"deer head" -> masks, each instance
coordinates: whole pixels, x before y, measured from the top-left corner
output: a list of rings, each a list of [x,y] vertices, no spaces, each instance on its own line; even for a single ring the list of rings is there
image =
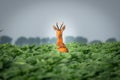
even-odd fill
[[[65,29],[65,24],[64,26],[63,21],[60,27],[59,28],[58,23],[57,21],[55,26],[54,24],[53,27],[56,32],[56,36],[58,37],[62,37],[62,34]]]

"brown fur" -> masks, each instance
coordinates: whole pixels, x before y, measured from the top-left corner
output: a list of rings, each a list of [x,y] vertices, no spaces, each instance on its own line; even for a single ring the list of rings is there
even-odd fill
[[[60,52],[69,52],[65,44],[63,43],[62,34],[65,29],[65,25],[62,24],[60,28],[59,29],[58,24],[57,22],[55,27],[55,24],[53,27],[56,32],[57,39],[57,43],[56,44],[58,48],[56,49]]]

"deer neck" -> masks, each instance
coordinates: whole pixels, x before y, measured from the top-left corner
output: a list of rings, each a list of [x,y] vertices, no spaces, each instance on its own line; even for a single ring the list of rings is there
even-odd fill
[[[63,41],[62,36],[58,36],[60,37],[57,37],[57,43],[63,43]]]

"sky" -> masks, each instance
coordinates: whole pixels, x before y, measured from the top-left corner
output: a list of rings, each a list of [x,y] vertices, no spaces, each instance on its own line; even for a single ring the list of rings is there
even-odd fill
[[[0,36],[6,35],[12,37],[14,41],[15,40],[20,37],[23,36],[28,37],[26,38],[33,37],[41,37],[41,38],[45,37],[49,37],[51,38],[56,36],[52,26],[57,22],[60,24],[63,21],[66,26],[66,28],[64,32],[63,33],[63,37],[70,36],[74,36],[74,37],[78,36],[82,36],[88,39],[88,41],[97,40],[105,41],[109,38],[115,38],[120,41],[120,0],[0,0],[0,30],[4,30],[1,32],[0,31]]]

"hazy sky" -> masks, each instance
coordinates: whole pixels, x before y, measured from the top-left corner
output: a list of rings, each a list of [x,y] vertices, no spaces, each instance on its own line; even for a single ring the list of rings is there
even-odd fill
[[[55,32],[52,27],[55,23],[57,20],[60,24],[63,20],[66,26],[66,30],[64,32],[64,37],[67,36],[82,36],[88,38],[89,41],[94,40],[100,40],[104,41],[109,38],[114,37],[118,40],[120,40],[120,0],[0,0],[0,31],[1,29],[4,31],[0,32],[0,36],[5,35],[7,35],[13,38],[14,40],[21,36],[30,37],[53,37],[55,36]]]

